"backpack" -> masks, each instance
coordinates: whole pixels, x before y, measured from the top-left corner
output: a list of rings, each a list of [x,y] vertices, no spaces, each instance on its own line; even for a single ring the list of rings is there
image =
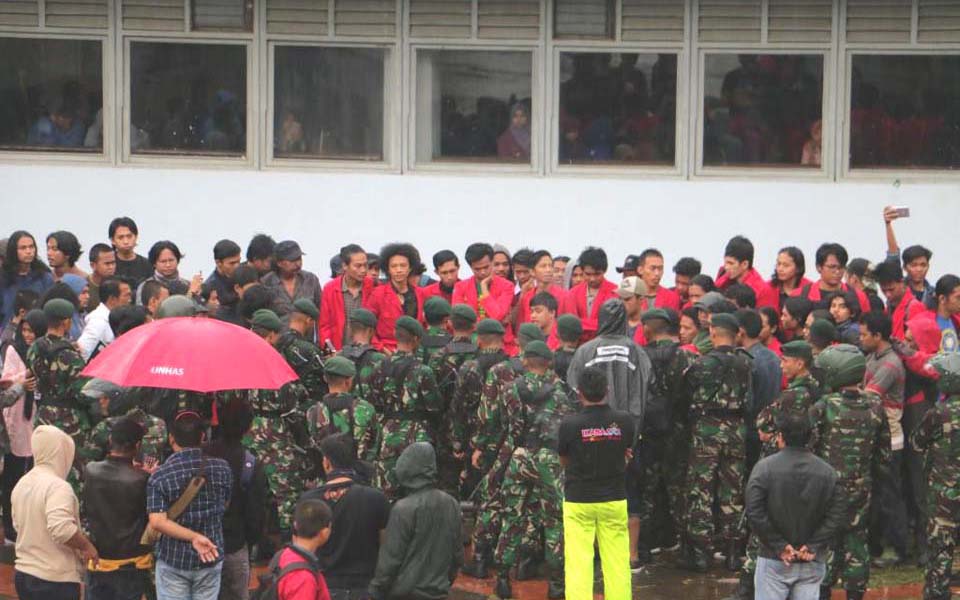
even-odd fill
[[[276,553],[271,560],[266,572],[259,576],[259,584],[258,589],[250,594],[251,600],[280,600],[278,588],[281,580],[288,574],[295,571],[305,570],[310,572],[315,578],[320,570],[318,564],[311,560],[295,547],[288,545]],[[282,568],[279,567],[280,557],[288,547],[304,560],[295,561]]]

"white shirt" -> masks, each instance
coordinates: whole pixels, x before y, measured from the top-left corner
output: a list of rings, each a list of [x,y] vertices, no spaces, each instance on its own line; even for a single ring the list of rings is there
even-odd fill
[[[115,339],[113,332],[109,324],[109,317],[110,309],[102,302],[98,307],[87,316],[86,324],[78,340],[78,344],[82,355],[85,360],[89,361],[92,354],[96,351],[98,347],[105,347]]]

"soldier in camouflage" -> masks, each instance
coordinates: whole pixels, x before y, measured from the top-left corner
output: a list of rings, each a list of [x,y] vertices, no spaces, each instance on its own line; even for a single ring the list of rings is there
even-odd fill
[[[575,315],[569,314],[557,316],[557,335],[560,341],[560,347],[555,351],[554,366],[555,371],[562,380],[566,382],[568,369],[578,346],[583,333],[582,325],[579,318]]]
[[[360,308],[351,310],[348,323],[350,338],[350,343],[345,345],[339,354],[353,362],[357,370],[357,375],[354,380],[353,393],[360,398],[371,399],[373,393],[371,382],[374,373],[386,357],[371,345],[377,322],[376,316],[367,309]]]
[[[510,361],[515,371],[519,374],[523,373],[524,369],[521,356],[527,344],[533,341],[539,341],[546,342],[546,337],[537,325],[531,322],[521,324],[517,331],[517,342],[520,352],[517,356],[511,358]]]
[[[511,456],[522,433],[523,422],[520,398],[516,383],[517,373],[502,350],[505,329],[500,322],[492,319],[484,319],[477,326],[479,350],[477,361],[467,361],[463,366],[456,400],[458,417],[473,399],[464,393],[478,380],[480,384],[474,416],[467,421],[467,428],[470,432],[469,445],[462,447],[471,449],[470,464],[482,478],[471,495],[478,508],[473,536],[473,561],[462,569],[465,574],[477,578],[486,578],[499,535],[500,520],[503,510],[500,488]],[[464,443],[455,437],[455,444]]]
[[[664,528],[669,536],[682,527],[684,496],[683,488],[689,444],[689,393],[684,381],[684,374],[698,357],[681,348],[676,336],[679,318],[665,309],[651,309],[640,317],[647,345],[643,348],[652,363],[654,375],[644,415],[643,431],[639,462],[643,469],[640,479],[640,542],[635,559],[641,563],[648,563],[653,559],[650,550],[655,542],[650,535],[658,528]]]
[[[104,419],[94,426],[83,447],[76,449],[84,464],[104,460],[109,453],[109,437],[114,425],[122,418],[129,418],[142,427],[144,432],[140,455],[135,460],[147,466],[161,463],[170,454],[166,424],[162,419],[148,414],[138,405],[140,390],[135,388],[125,389],[100,379],[92,379],[85,384],[82,394],[97,403]]]
[[[448,330],[448,326],[451,315],[451,307],[448,301],[440,296],[432,296],[425,301],[423,306],[424,318],[427,324],[427,328],[419,349],[419,357],[423,363],[429,364],[432,358],[440,353],[452,338]]]
[[[560,482],[561,467],[557,450],[559,425],[563,417],[570,413],[566,386],[552,369],[553,354],[544,342],[536,341],[527,344],[523,353],[524,372],[516,381],[521,402],[522,437],[510,457],[501,491],[503,509],[501,530],[494,557],[500,570],[495,590],[500,599],[513,597],[508,572],[517,564],[522,542],[526,544],[526,551],[535,546],[542,528],[544,541],[545,560],[550,576],[548,599],[564,598],[563,576],[562,515],[563,494]]]
[[[745,447],[745,428],[742,414],[749,390],[752,366],[748,356],[734,348],[740,325],[733,315],[720,313],[712,315],[710,329],[711,351],[697,360],[687,371],[685,378],[691,393],[691,414],[693,442],[686,481],[687,511],[685,550],[680,566],[702,572],[708,568],[713,531],[713,506],[715,500],[719,508],[720,535],[726,543],[727,568],[737,570],[743,506]]]
[[[434,442],[430,422],[441,409],[441,400],[433,372],[418,358],[417,353],[424,331],[421,325],[411,317],[404,316],[397,319],[395,326],[397,349],[390,357],[380,363],[372,378],[373,395],[369,399],[381,417],[381,439],[378,453],[377,468],[378,485],[387,497],[393,500],[397,499],[401,491],[395,473],[396,463],[404,449],[416,442]]]
[[[886,468],[891,458],[891,445],[889,425],[879,396],[859,388],[866,370],[866,359],[856,346],[843,344],[826,348],[815,358],[815,365],[822,374],[828,393],[819,399],[810,410],[810,417],[817,434],[816,453],[835,469],[848,506],[847,525],[843,534],[834,547],[827,575],[821,587],[821,598],[829,598],[832,586],[841,578],[849,600],[862,600],[869,578],[868,522],[873,472]]]
[[[939,374],[937,387],[946,397],[928,410],[911,437],[910,442],[916,450],[926,452],[928,520],[927,525],[928,549],[923,600],[949,600],[951,596],[949,585],[955,549],[960,531],[960,353],[943,353],[935,356],[929,363]]]
[[[349,435],[353,442],[355,457],[362,462],[357,465],[356,469],[363,483],[370,484],[374,475],[373,468],[377,455],[380,434],[377,413],[371,403],[350,393],[356,373],[356,368],[350,360],[339,355],[328,359],[325,365],[325,377],[330,391],[322,400],[308,410],[307,417],[308,426],[314,445],[319,448],[321,440],[331,434],[341,433]]]
[[[436,429],[438,462],[438,488],[456,497],[460,498],[460,474],[463,468],[463,460],[455,458],[451,427],[455,416],[452,410],[453,400],[457,387],[457,374],[464,362],[475,359],[477,352],[477,346],[472,339],[477,319],[476,313],[469,305],[459,304],[452,307],[450,321],[454,336],[441,351],[433,355],[428,364],[435,375],[441,400],[441,408]]]
[[[316,320],[319,315],[318,309],[310,300],[302,298],[294,302],[287,329],[276,343],[276,348],[299,377],[299,381],[307,390],[311,403],[319,402],[327,392],[327,386],[324,377],[324,365],[322,352],[318,346],[311,341],[316,328]]]

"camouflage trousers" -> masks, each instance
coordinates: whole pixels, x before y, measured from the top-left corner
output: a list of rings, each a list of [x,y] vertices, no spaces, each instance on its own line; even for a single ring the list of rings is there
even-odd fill
[[[377,484],[390,501],[399,498],[401,489],[395,473],[397,461],[402,453],[407,447],[416,442],[433,442],[426,424],[414,420],[390,418],[383,422],[381,439],[376,466],[376,478]]]
[[[719,506],[719,532],[728,542],[741,538],[740,526],[744,508],[745,428],[740,418],[705,415],[698,418],[693,427],[693,445],[690,455],[686,484],[687,515],[686,534],[692,550],[701,557],[709,557],[714,528],[713,513],[714,498]]]
[[[842,483],[843,494],[847,498],[848,512],[848,521],[832,550],[828,566],[827,574],[822,585],[826,587],[832,587],[841,579],[845,590],[865,593],[869,579],[871,559],[868,546],[870,491],[871,485],[868,480],[860,479]]]
[[[538,546],[539,530],[543,528],[544,538],[545,562],[554,573],[561,573],[563,568],[562,515],[562,505],[563,497],[560,482],[561,466],[556,452],[546,448],[533,452],[525,448],[518,448],[512,454],[501,489],[503,509],[501,530],[495,553],[495,561],[501,568],[508,569],[517,564],[518,549],[522,548],[529,550]]]
[[[664,532],[671,534],[679,520],[675,516],[679,514],[677,500],[682,505],[681,499],[671,495],[671,491],[676,492],[668,481],[667,452],[669,448],[669,438],[646,436],[640,445],[640,464],[642,471],[640,477],[640,505],[639,510],[641,543],[649,548],[655,547],[659,538],[664,538]]]
[[[943,498],[935,493],[928,493],[929,518],[927,524],[928,548],[928,559],[926,567],[923,600],[939,600],[951,598],[949,583],[952,567],[954,553],[960,533],[957,518],[960,509],[955,500]]]
[[[296,445],[292,435],[284,425],[282,419],[259,416],[255,416],[249,433],[244,439],[244,445],[257,459],[263,467],[269,490],[270,499],[277,512],[279,526],[281,530],[290,530],[295,506],[298,499],[304,488],[302,477],[304,466],[303,456],[295,450]]]
[[[673,519],[678,532],[683,530],[686,516],[686,477],[688,470],[689,455],[691,446],[691,433],[689,428],[676,428],[667,439],[663,463],[664,479]]]
[[[42,405],[36,410],[36,425],[47,425],[57,427],[73,439],[75,446],[75,453],[73,465],[67,475],[67,481],[71,486],[78,498],[82,498],[82,480],[81,476],[83,464],[83,455],[82,451],[89,433],[89,425],[86,415],[76,410],[64,406]]]
[[[478,549],[492,554],[498,541],[504,512],[503,496],[501,490],[512,453],[512,448],[504,445],[492,461],[481,459],[481,468],[490,463],[489,469],[481,469],[484,473],[473,494],[474,502],[477,507],[476,518],[472,540],[474,551]]]

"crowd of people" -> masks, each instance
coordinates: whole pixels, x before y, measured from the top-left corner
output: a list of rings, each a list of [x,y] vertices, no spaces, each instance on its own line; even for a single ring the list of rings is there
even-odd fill
[[[88,598],[198,598],[246,598],[252,556],[273,557],[259,588],[278,598],[445,598],[458,572],[476,579],[496,575],[495,595],[512,598],[512,581],[546,576],[549,598],[591,599],[596,541],[607,599],[631,598],[631,576],[675,546],[679,567],[705,573],[716,559],[741,576],[734,598],[828,598],[838,584],[851,600],[864,597],[871,567],[915,560],[926,568],[925,600],[947,599],[960,508],[956,488],[960,425],[960,277],[948,274],[927,282],[932,253],[918,244],[901,250],[894,231],[898,210],[884,210],[888,250],[881,260],[850,259],[841,243],[823,243],[815,253],[816,281],[807,278],[804,252],[795,247],[782,248],[769,281],[754,268],[755,246],[740,234],[727,241],[716,277],[703,273],[700,260],[684,256],[673,265],[675,287],[662,286],[666,259],[654,248],[627,257],[611,282],[605,250],[588,246],[576,258],[479,242],[433,255],[431,276],[413,244],[389,243],[376,255],[350,243],[331,259],[328,283],[305,269],[299,243],[257,234],[245,249],[230,239],[215,243],[211,276],[182,277],[180,248],[170,240],[155,241],[146,257],[137,254],[139,228],[130,217],[115,218],[86,254],[90,273],[80,268],[82,245],[68,230],[48,234],[44,264],[34,235],[16,230],[4,243],[0,305],[3,371],[0,380],[3,522],[6,539],[17,545],[16,586],[21,599],[78,598],[84,580]],[[277,390],[194,391],[123,387],[80,375],[85,366],[120,336],[157,318],[216,318],[254,331],[289,363],[298,378]],[[474,513],[471,535],[463,536],[461,506]]]

